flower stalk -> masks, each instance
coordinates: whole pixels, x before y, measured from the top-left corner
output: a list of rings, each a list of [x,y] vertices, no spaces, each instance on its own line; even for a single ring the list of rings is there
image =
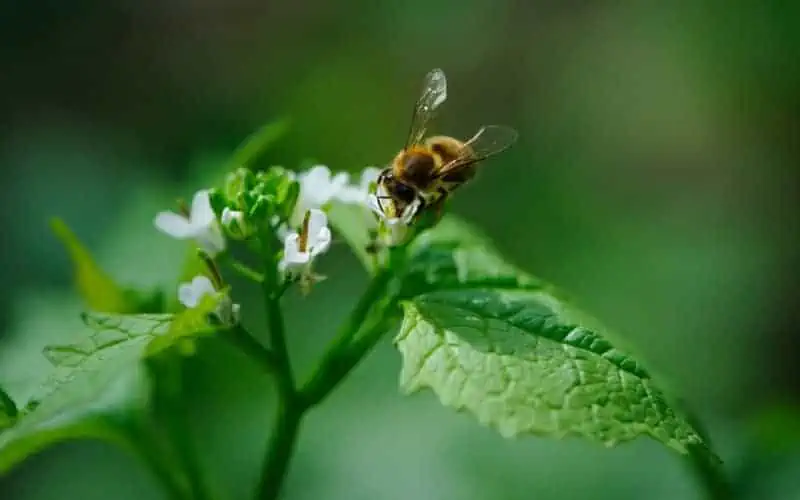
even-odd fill
[[[201,248],[213,280],[201,275],[179,287],[179,301],[187,308],[199,307],[206,296],[223,293],[224,284],[217,264],[225,264],[239,274],[260,285],[267,322],[268,346],[264,345],[239,323],[238,307],[225,294],[214,314],[226,330],[225,338],[275,378],[277,401],[272,431],[268,441],[255,498],[263,500],[277,499],[281,494],[305,414],[327,397],[371,349],[388,329],[388,319],[396,307],[409,246],[418,232],[430,226],[416,219],[418,205],[413,204],[401,214],[387,214],[377,202],[374,185],[379,169],[366,169],[357,185],[351,185],[347,173],[333,174],[323,165],[297,175],[278,169],[255,174],[241,167],[228,176],[224,189],[199,191],[194,197],[191,208],[180,213],[162,212],[154,221],[159,230],[177,239],[193,239]],[[378,260],[371,282],[304,385],[297,387],[286,339],[281,299],[287,289],[297,283],[305,294],[324,277],[314,274],[314,261],[330,249],[332,238],[325,209],[333,201],[358,205],[364,209],[366,229],[376,236],[375,253],[386,257]],[[226,252],[226,237],[241,241],[261,255],[261,269],[251,269]],[[374,218],[367,217],[371,209]]]
[[[267,324],[271,350],[274,362],[274,374],[277,387],[277,409],[272,432],[268,443],[267,452],[264,458],[256,498],[263,499],[274,499],[279,497],[294,449],[304,411],[299,405],[290,358],[285,337],[285,329],[280,300],[284,289],[279,281],[279,276],[274,247],[274,234],[269,227],[262,229],[259,236],[262,248],[263,273],[262,290],[267,317]]]

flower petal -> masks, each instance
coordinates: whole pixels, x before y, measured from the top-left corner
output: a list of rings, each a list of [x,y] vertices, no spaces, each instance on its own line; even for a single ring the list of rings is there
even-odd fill
[[[327,217],[325,213],[320,210],[313,209],[309,211],[308,236],[308,250],[312,258],[328,250],[331,242],[331,234],[330,230],[327,226]]]
[[[307,252],[301,252],[299,248],[299,236],[297,233],[293,233],[288,236],[284,242],[284,253],[283,260],[288,265],[307,264],[310,260],[310,254]]]
[[[309,242],[309,251],[312,258],[317,256],[327,251],[331,245],[332,237],[331,231],[328,227],[324,227],[317,233],[313,243]]]
[[[321,194],[325,193],[329,190],[329,186],[331,182],[331,173],[328,167],[323,165],[317,165],[300,175],[300,188],[302,193],[309,199],[317,200]]]
[[[382,170],[382,169],[375,167],[366,167],[362,172],[360,179],[360,188],[364,191],[368,193],[370,189],[371,184],[376,182]]]
[[[200,275],[195,277],[190,283],[184,283],[179,285],[178,292],[178,298],[181,304],[188,308],[193,308],[197,306],[204,295],[216,293],[213,285],[208,277]]]
[[[212,257],[224,251],[226,247],[226,240],[215,220],[211,225],[207,227],[202,231],[195,235],[196,242],[208,255]]]
[[[215,220],[215,215],[210,203],[209,190],[200,190],[194,195],[191,208],[190,222],[196,228],[202,228],[210,226]]]
[[[183,216],[169,211],[165,211],[157,214],[154,220],[154,224],[158,230],[174,238],[181,239],[191,238],[194,234],[194,229],[189,220]]]
[[[197,275],[191,282],[194,289],[197,294],[201,297],[207,294],[212,294],[216,293],[214,286],[210,279],[204,275]]]
[[[370,194],[372,185],[376,182],[379,175],[380,175],[381,169],[374,167],[367,167],[362,172],[360,178],[359,185],[354,185],[348,184],[340,188],[334,195],[336,199],[345,203],[360,204],[366,205]]]
[[[349,182],[349,174],[346,172],[338,172],[331,180],[329,186],[328,192],[329,199],[336,196],[341,190],[348,186]]]
[[[188,308],[193,308],[198,304],[198,300],[190,283],[181,283],[178,288],[178,299],[181,304]]]
[[[308,232],[309,244],[313,244],[312,242],[315,237],[321,229],[327,227],[327,216],[322,210],[316,209],[310,209],[309,213]]]

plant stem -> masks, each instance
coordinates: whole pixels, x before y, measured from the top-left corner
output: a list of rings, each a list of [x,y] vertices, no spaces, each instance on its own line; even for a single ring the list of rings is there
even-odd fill
[[[193,442],[191,434],[190,418],[186,411],[185,400],[181,397],[184,391],[184,375],[185,367],[184,360],[176,356],[166,360],[162,383],[166,384],[163,402],[163,412],[161,417],[165,430],[170,437],[178,459],[188,478],[192,498],[198,500],[210,500],[213,496],[209,488],[206,474],[203,470],[199,460],[199,456]]]
[[[285,328],[280,301],[284,289],[279,283],[272,245],[273,237],[270,231],[263,231],[261,237],[264,266],[264,277],[262,286],[272,358],[277,387],[277,413],[262,466],[262,471],[258,488],[257,499],[272,500],[279,497],[294,449],[302,417],[305,410],[299,403],[295,386],[294,377],[285,337]]]
[[[271,346],[275,355],[275,371],[277,390],[277,413],[262,466],[262,471],[258,489],[258,498],[264,500],[273,500],[279,497],[294,449],[302,416],[305,410],[297,397],[293,374],[285,340],[283,318],[278,298],[270,293],[265,285],[265,293]]]
[[[231,268],[232,269],[242,276],[255,282],[259,283],[263,282],[264,278],[262,274],[243,263],[235,259],[229,259],[228,262]]]
[[[276,358],[274,353],[260,342],[248,331],[240,324],[236,324],[226,332],[225,337],[228,340],[236,347],[262,367],[268,373],[274,373],[276,369]]]
[[[728,500],[735,498],[733,490],[730,484],[724,474],[718,459],[707,451],[699,448],[691,449],[687,460],[693,472],[702,486],[705,496],[709,500]]]
[[[356,357],[354,353],[348,353],[352,341],[363,326],[374,304],[385,295],[395,274],[389,268],[385,268],[375,276],[335,338],[329,346],[318,366],[310,378],[302,387],[301,392],[304,402],[309,406],[314,406],[320,403],[357,364],[364,353],[378,341],[375,331],[364,334],[362,344],[357,350],[361,354]],[[377,337],[383,332],[375,328],[372,330],[378,330]],[[379,314],[385,312],[381,310]]]
[[[268,236],[264,235],[262,251],[266,257],[264,279],[262,285],[267,313],[272,352],[274,353],[278,401],[277,414],[263,464],[257,499],[273,500],[279,497],[294,450],[302,419],[307,411],[318,404],[344,379],[375,344],[386,330],[386,316],[396,304],[400,293],[392,287],[399,282],[396,278],[404,272],[409,242],[402,246],[391,249],[387,265],[375,275],[354,309],[327,350],[314,373],[300,391],[296,388],[284,336],[284,327],[279,300],[283,290],[278,283],[275,264],[267,259],[272,255],[267,244]]]
[[[302,418],[306,410],[295,397],[283,397],[280,392],[276,415],[265,458],[264,458],[258,490],[258,498],[264,500],[278,499],[294,452]]]
[[[152,430],[148,428],[146,424],[140,423],[133,426],[130,431],[119,435],[119,443],[129,450],[146,464],[166,491],[168,498],[175,500],[192,500],[191,487],[186,477],[182,475],[178,467],[167,458],[168,454],[164,452],[157,437],[153,435]]]

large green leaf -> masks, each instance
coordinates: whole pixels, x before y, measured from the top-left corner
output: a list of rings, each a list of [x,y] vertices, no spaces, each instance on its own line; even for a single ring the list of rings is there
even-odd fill
[[[544,287],[544,283],[506,262],[485,236],[466,223],[452,216],[444,217],[433,229],[424,232],[415,240],[410,250],[411,254],[408,272],[404,278],[403,295],[407,297],[436,290],[476,288],[511,289],[526,289],[535,290]]]
[[[459,218],[447,215],[433,228],[420,234],[409,249],[411,256],[409,268],[404,278],[403,296],[408,297],[434,290],[457,288],[471,288],[482,287],[539,289],[544,285],[539,280],[523,272],[503,259],[487,238],[476,229]],[[368,271],[373,268],[376,258],[366,250],[371,242],[369,230],[375,223],[375,217],[364,207],[353,204],[332,203],[329,210],[329,219],[338,236],[348,243],[354,253]]]
[[[106,314],[86,315],[86,323],[93,331],[84,341],[78,344],[45,347],[44,354],[54,364],[54,370],[31,399],[26,410],[19,415],[15,425],[0,434],[0,473],[4,472],[28,456],[54,443],[68,439],[89,438],[122,441],[127,425],[139,418],[148,405],[151,393],[148,373],[142,361],[146,357],[193,335],[205,333],[211,329],[207,322],[198,320],[216,308],[217,300],[204,300],[199,307],[177,315],[153,314],[126,315]]]
[[[707,448],[702,438],[668,401],[663,392],[656,387],[647,371],[631,356],[613,345],[566,304],[545,291],[466,289],[433,292],[419,296],[404,305],[405,318],[395,342],[403,357],[401,387],[410,393],[425,387],[431,388],[445,405],[474,414],[479,421],[496,429],[504,436],[531,434],[556,437],[577,435],[611,446],[646,434],[684,454]]]
[[[403,279],[404,318],[396,343],[403,358],[401,386],[407,393],[430,387],[445,405],[469,412],[504,435],[532,434],[559,437],[574,435],[611,445],[647,434],[677,451],[706,458],[713,455],[699,433],[653,382],[651,376],[612,333],[593,318],[575,309],[551,286],[508,263],[483,234],[464,222],[449,215],[433,228],[421,234],[411,246],[409,268]]]

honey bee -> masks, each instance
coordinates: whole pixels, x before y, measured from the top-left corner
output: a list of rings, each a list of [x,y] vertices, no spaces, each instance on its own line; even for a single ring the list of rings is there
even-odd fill
[[[447,136],[436,136],[426,137],[427,128],[437,109],[447,98],[446,76],[441,69],[434,69],[426,75],[422,91],[414,108],[409,132],[405,146],[394,158],[390,165],[381,172],[377,180],[377,197],[381,210],[391,217],[399,217],[414,204],[418,204],[417,213],[428,207],[440,208],[449,194],[473,178],[479,163],[505,150],[516,141],[518,134],[513,128],[499,125],[484,126],[471,138],[465,141]]]

